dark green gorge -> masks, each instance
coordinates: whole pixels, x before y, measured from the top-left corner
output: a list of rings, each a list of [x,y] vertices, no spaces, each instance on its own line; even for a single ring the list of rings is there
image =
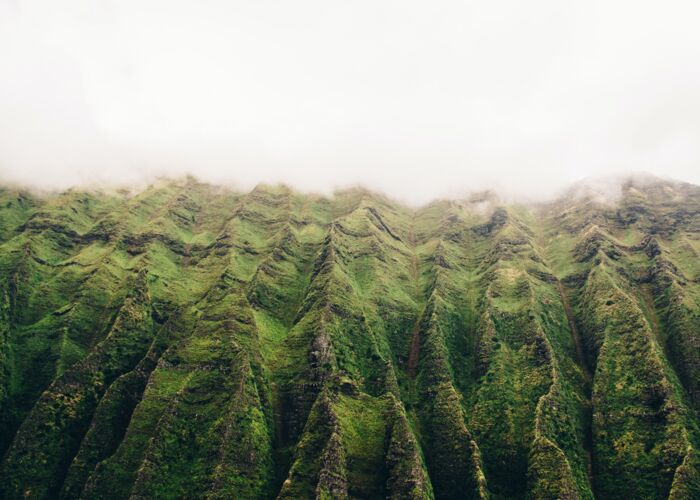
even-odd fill
[[[7,187],[0,195],[0,498],[235,498],[242,499],[371,498],[700,499],[700,187],[662,180],[625,181],[616,200],[605,201],[578,188],[552,202],[528,205],[501,203],[488,193],[411,208],[363,189],[345,190],[329,198],[266,185],[239,193],[188,179],[158,183],[138,193],[78,190],[43,196]]]

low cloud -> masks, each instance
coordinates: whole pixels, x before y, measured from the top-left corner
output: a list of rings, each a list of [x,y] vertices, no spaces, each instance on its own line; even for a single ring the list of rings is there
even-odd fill
[[[536,2],[443,2],[429,6],[422,2],[335,2],[303,0],[299,2],[65,1],[0,1],[0,180],[46,189],[84,185],[145,183],[159,176],[194,175],[202,180],[247,188],[259,182],[285,182],[301,189],[327,192],[336,187],[360,183],[414,204],[489,188],[538,199],[582,178],[642,171],[700,184],[700,32],[696,26],[700,8],[692,1]]]

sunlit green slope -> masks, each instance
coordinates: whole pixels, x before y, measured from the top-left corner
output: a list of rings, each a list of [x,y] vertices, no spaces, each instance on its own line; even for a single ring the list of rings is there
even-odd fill
[[[187,179],[159,183],[139,193],[72,191],[46,197],[7,188],[0,194],[0,498],[422,498],[700,498],[700,187],[655,180],[625,182],[619,200],[600,200],[579,187],[551,204],[505,205],[488,193],[413,209],[362,189],[342,191],[329,198],[299,193],[284,187],[260,186],[247,193],[233,192]]]

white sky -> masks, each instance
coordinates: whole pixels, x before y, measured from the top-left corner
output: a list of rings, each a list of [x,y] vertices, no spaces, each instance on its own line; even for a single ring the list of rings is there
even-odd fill
[[[700,184],[700,4],[696,1],[546,1],[496,0],[467,1],[297,0],[161,1],[147,0],[0,0],[0,180],[51,188],[89,182],[132,182],[157,175],[194,174],[204,180],[249,186],[259,181],[282,181],[310,191],[358,182],[418,204],[437,196],[490,187],[536,196],[583,177],[642,170]]]

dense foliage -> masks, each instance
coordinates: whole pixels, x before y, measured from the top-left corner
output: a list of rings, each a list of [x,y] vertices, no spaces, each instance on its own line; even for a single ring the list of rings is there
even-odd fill
[[[579,189],[552,203],[537,205],[502,204],[488,193],[413,209],[367,191],[347,190],[328,198],[265,185],[243,194],[188,179],[159,183],[139,193],[74,191],[42,196],[11,189],[0,190],[0,498],[508,498],[700,498],[700,187],[662,181],[626,182],[619,199],[607,203]]]

